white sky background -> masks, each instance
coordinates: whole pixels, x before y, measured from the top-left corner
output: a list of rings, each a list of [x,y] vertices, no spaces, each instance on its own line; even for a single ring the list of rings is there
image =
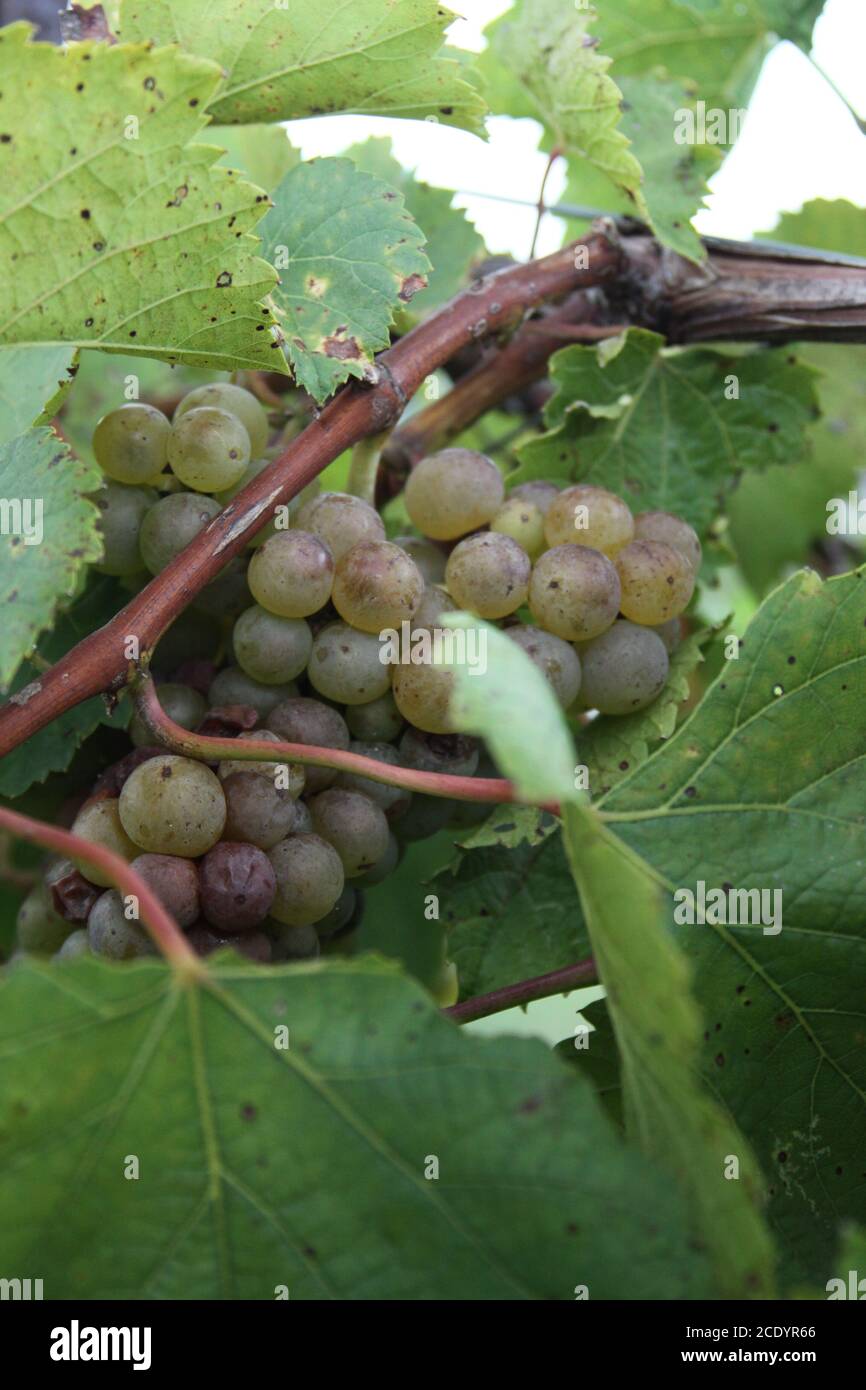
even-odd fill
[[[778,45],[767,59],[739,142],[713,181],[708,207],[697,216],[696,225],[704,233],[743,239],[774,226],[780,211],[796,211],[810,198],[846,198],[866,207],[866,136],[860,133],[842,101],[799,50],[787,43]],[[442,187],[536,199],[547,160],[537,149],[540,128],[534,121],[489,118],[489,142],[444,125],[374,117],[336,116],[292,122],[289,135],[305,157],[336,154],[371,135],[391,135],[395,156],[423,180]],[[866,0],[829,0],[814,35],[814,58],[862,116],[866,116]],[[464,195],[456,201],[466,209],[491,251],[507,251],[522,260],[528,255],[535,223],[535,211]],[[452,8],[465,16],[453,25],[449,37],[454,46],[480,51],[484,26],[508,8],[508,0],[448,0]],[[549,215],[543,223],[537,249],[539,255],[555,250],[562,243],[562,222]],[[554,201],[562,191],[564,172],[553,169],[547,187],[547,202]]]

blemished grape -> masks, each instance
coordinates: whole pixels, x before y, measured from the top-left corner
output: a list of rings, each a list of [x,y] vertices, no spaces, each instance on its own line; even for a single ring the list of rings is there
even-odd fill
[[[334,783],[335,787],[359,792],[367,796],[378,805],[390,820],[403,813],[410,804],[411,794],[404,788],[376,781],[359,773],[341,772]],[[351,752],[394,766],[403,766],[403,761],[399,753],[390,743],[357,741],[353,740],[350,745]]]
[[[340,856],[346,878],[353,878],[367,871],[384,855],[388,844],[388,823],[382,809],[363,793],[333,787],[312,798],[309,804],[315,832],[334,846]]]
[[[64,918],[54,907],[45,884],[39,881],[19,906],[16,923],[16,938],[18,946],[26,952],[37,954],[52,954],[59,950],[73,928],[72,923]]]
[[[412,619],[412,632],[424,629],[431,631],[441,626],[440,619],[445,613],[457,611],[459,606],[454,602],[445,589],[437,585],[429,586],[425,588],[420,602]]]
[[[668,673],[668,656],[661,638],[650,629],[624,620],[619,620],[599,637],[581,646],[580,651],[582,674],[580,701],[585,708],[598,709],[602,714],[617,715],[629,714],[650,704],[664,688]]]
[[[103,546],[103,556],[95,568],[101,573],[114,576],[128,576],[140,573],[143,567],[139,544],[139,535],[144,515],[157,501],[157,493],[150,488],[130,486],[108,480],[92,498],[100,513],[98,527]]]
[[[573,646],[559,637],[538,627],[520,624],[506,629],[506,635],[524,650],[545,677],[562,707],[567,709],[573,702],[579,691],[581,679],[580,660]]]
[[[391,668],[380,660],[380,645],[377,637],[368,632],[362,632],[343,622],[335,622],[327,625],[318,632],[313,643],[307,672],[309,681],[319,694],[340,704],[353,705],[366,703],[383,695],[390,688]]]
[[[548,545],[552,547],[571,543],[591,548],[611,557],[631,541],[634,535],[634,519],[627,505],[618,497],[605,489],[589,485],[576,485],[560,493],[548,510],[545,520],[545,535]]]
[[[197,919],[200,911],[199,882],[198,872],[195,865],[188,859],[165,854],[145,853],[133,860],[131,866],[148,885],[166,909],[181,927],[191,926]]]
[[[532,480],[514,487],[509,493],[509,497],[529,502],[538,507],[544,517],[560,492],[559,486],[547,480]]]
[[[312,646],[312,635],[309,625],[304,619],[281,617],[269,612],[257,604],[245,610],[236,621],[233,631],[233,647],[238,664],[253,680],[268,685],[281,684],[293,680],[303,672],[308,663]]]
[[[469,537],[458,544],[449,557],[446,569],[446,586],[459,606],[487,619],[498,619],[516,611],[526,600],[531,571],[531,563],[527,554],[516,541],[509,536],[490,531]]]
[[[402,622],[410,620],[421,600],[424,589],[424,581],[415,563],[403,549],[386,541],[359,543],[343,555],[336,565],[332,594],[332,600],[341,617],[348,623],[364,632],[377,634],[388,628],[399,630]]]
[[[678,616],[652,628],[662,640],[670,657],[678,649],[682,639],[682,630],[680,620]]]
[[[390,742],[398,736],[405,724],[404,719],[396,705],[390,688],[385,695],[364,705],[347,707],[344,718],[353,737],[363,740]]]
[[[389,832],[387,847],[383,855],[368,869],[354,880],[365,886],[374,886],[389,877],[397,867],[401,856],[401,848],[400,843],[392,832]]]
[[[320,954],[321,948],[318,934],[314,925],[310,924],[299,927],[274,922],[264,924],[272,944],[272,960],[279,962],[284,962],[317,959]]]
[[[155,948],[146,930],[135,921],[125,916],[125,900],[118,891],[111,890],[102,894],[91,910],[87,924],[87,937],[90,950],[95,954],[117,960],[125,960],[156,954]]]
[[[166,417],[153,406],[140,402],[130,402],[104,415],[97,424],[92,441],[94,454],[102,471],[117,482],[135,485],[155,483],[167,463],[167,445],[171,427]]]
[[[334,559],[328,546],[317,536],[303,530],[277,531],[252,556],[247,574],[247,581],[253,597],[262,608],[280,617],[303,618],[315,613],[327,603],[331,595],[334,575]]]
[[[483,454],[461,447],[446,448],[420,461],[409,475],[404,496],[406,507],[412,522],[423,535],[438,540],[454,540],[489,523],[504,500],[504,485],[502,476],[494,463]]]
[[[460,734],[431,734],[410,726],[404,733],[398,746],[403,766],[423,771],[461,776],[472,776],[478,767],[479,757],[479,742],[473,737]]]
[[[312,533],[326,545],[336,563],[356,545],[365,542],[384,540],[385,534],[384,523],[376,510],[361,499],[345,493],[325,492],[313,498],[298,511],[296,525],[299,531]]]
[[[272,942],[262,930],[253,930],[232,935],[219,933],[202,921],[190,928],[187,933],[187,939],[199,955],[207,956],[221,949],[229,949],[256,963],[267,964],[272,960]]]
[[[445,828],[451,818],[458,803],[451,799],[424,794],[414,793],[408,811],[394,822],[394,834],[401,843],[409,843],[429,838]]]
[[[490,523],[490,531],[505,535],[516,541],[532,560],[536,559],[546,547],[545,530],[545,514],[534,501],[512,495],[503,502]]]
[[[394,538],[394,543],[406,552],[415,563],[427,586],[440,584],[444,579],[447,556],[435,543],[423,536],[402,535]]]
[[[73,834],[112,851],[129,863],[140,851],[127,832],[119,815],[119,798],[102,798],[86,802],[77,815],[71,828]],[[87,880],[102,887],[109,887],[112,879],[101,870],[87,864],[83,860],[73,859],[76,866]]]
[[[278,704],[298,693],[294,681],[279,685],[266,685],[254,680],[237,666],[228,666],[217,674],[210,686],[208,693],[208,703],[213,709],[233,704],[247,705],[256,710],[261,718],[266,718]]]
[[[691,599],[695,584],[695,574],[689,562],[681,552],[662,542],[640,540],[632,542],[616,556],[615,561],[621,585],[620,609],[624,617],[632,621],[650,626],[658,626],[683,612]]]
[[[249,843],[223,840],[212,848],[201,861],[199,871],[202,912],[208,923],[218,931],[227,934],[248,930],[262,923],[269,913],[276,891],[276,880],[273,869],[264,851]]]
[[[397,707],[407,722],[427,732],[443,734],[453,732],[454,727],[450,712],[450,702],[454,688],[454,672],[446,666],[429,663],[415,664],[401,664],[394,667],[392,682],[392,691]]]
[[[71,932],[52,957],[53,961],[60,962],[71,960],[90,953],[88,935],[85,928],[78,928]]]
[[[51,866],[45,876],[44,882],[50,904],[57,913],[69,923],[85,922],[92,906],[99,894],[99,888],[87,880],[69,859],[58,861]]]
[[[304,926],[312,924],[325,916],[335,904],[343,889],[345,877],[340,857],[332,845],[315,832],[290,835],[269,850],[268,856],[276,877],[276,894],[270,915],[278,921],[291,926]]]
[[[341,714],[318,700],[303,697],[282,702],[267,716],[267,726],[284,741],[327,748],[347,750],[350,742],[348,728]],[[306,765],[306,794],[313,795],[331,785],[337,776],[336,769]]]
[[[172,470],[185,486],[199,492],[216,492],[231,487],[243,475],[251,456],[250,436],[238,417],[225,410],[210,406],[200,406],[185,412],[172,426],[167,447],[167,457]]]
[[[659,510],[640,513],[635,516],[635,539],[665,543],[681,553],[696,576],[699,572],[702,559],[702,547],[697,533],[685,520],[671,513]]]
[[[197,691],[188,686],[167,682],[157,685],[156,692],[161,706],[167,716],[186,730],[195,730],[203,719],[207,709],[207,702]],[[129,725],[129,736],[134,746],[139,748],[153,745],[153,735],[149,732],[140,716],[134,714]]]
[[[266,780],[279,789],[285,790],[294,799],[300,796],[305,787],[306,775],[304,766],[298,763],[283,761],[249,761],[235,758],[221,761],[217,767],[218,776],[223,781],[237,773],[250,773]],[[235,741],[258,740],[265,742],[281,743],[280,737],[268,729],[257,729],[240,733]]]
[[[574,544],[563,544],[546,551],[539,559],[533,569],[529,590],[529,606],[534,617],[541,627],[568,641],[583,641],[599,635],[614,622],[620,607],[620,579],[613,562],[599,551]]]
[[[360,894],[357,887],[346,883],[337,901],[328,913],[314,924],[317,935],[322,941],[330,940],[344,931],[358,914]]]
[[[263,454],[268,444],[269,432],[267,415],[263,406],[252,393],[243,388],[229,382],[214,382],[194,388],[183,397],[172,416],[175,425],[188,411],[202,407],[214,407],[234,415],[241,421],[249,437],[251,457],[256,460]]]
[[[264,850],[268,850],[289,835],[312,830],[312,821],[305,803],[267,780],[248,771],[234,773],[225,780],[223,787],[227,811],[224,834],[228,840],[249,842]]]
[[[142,560],[151,574],[159,574],[220,512],[219,504],[212,498],[189,492],[178,492],[161,498],[144,514],[139,533],[139,546]]]
[[[211,848],[221,836],[226,818],[226,804],[219,778],[204,764],[180,756],[164,755],[145,762],[130,775],[121,792],[119,802],[120,819],[127,835],[143,850],[187,858],[197,858]]]

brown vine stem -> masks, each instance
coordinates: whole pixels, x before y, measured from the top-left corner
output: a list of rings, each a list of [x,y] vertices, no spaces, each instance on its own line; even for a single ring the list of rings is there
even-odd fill
[[[468,1023],[512,1007],[521,1006],[540,999],[568,992],[577,987],[594,984],[598,979],[597,970],[593,958],[587,958],[569,966],[467,999],[442,1011],[458,1023]]]
[[[138,899],[141,918],[162,954],[182,976],[196,979],[206,977],[206,969],[188,941],[152,890],[130,866],[114,852],[67,831],[0,807],[0,827],[19,838],[72,859],[82,861],[100,870],[121,891]]]

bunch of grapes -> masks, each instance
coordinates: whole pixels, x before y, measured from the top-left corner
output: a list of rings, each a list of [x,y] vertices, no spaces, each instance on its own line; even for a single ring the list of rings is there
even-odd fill
[[[310,488],[272,520],[200,595],[157,644],[151,664],[162,709],[184,729],[360,753],[386,764],[466,777],[499,775],[482,742],[456,732],[449,712],[454,673],[441,663],[383,661],[382,634],[402,630],[433,633],[443,613],[461,608],[501,627],[537,665],[566,711],[623,715],[646,706],[660,693],[701,560],[700,542],[690,526],[667,512],[632,513],[619,497],[599,487],[528,481],[506,495],[502,475],[490,458],[465,448],[449,448],[421,460],[408,479],[404,503],[417,533],[388,540],[380,513],[356,496]],[[364,890],[392,873],[408,844],[448,827],[462,831],[486,816],[490,806],[415,793],[333,768],[229,758],[212,765],[154,747],[146,725],[135,715],[129,728],[133,749],[103,771],[75,816],[72,831],[131,862],[203,955],[228,942],[256,961],[302,959],[346,948],[361,919]],[[164,569],[268,461],[269,421],[260,401],[238,385],[217,383],[192,390],[169,419],[151,405],[133,402],[109,413],[97,425],[92,446],[107,479],[97,499],[104,550],[101,569],[134,587]],[[20,909],[18,948],[67,958],[88,951],[123,961],[152,951],[134,901],[124,897],[87,864],[55,860]]]

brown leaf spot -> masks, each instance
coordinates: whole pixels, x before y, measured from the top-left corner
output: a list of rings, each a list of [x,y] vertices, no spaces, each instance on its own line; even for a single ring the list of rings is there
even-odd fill
[[[408,302],[422,289],[426,288],[428,283],[426,277],[418,274],[412,274],[404,279],[399,292],[399,297],[403,302]]]

